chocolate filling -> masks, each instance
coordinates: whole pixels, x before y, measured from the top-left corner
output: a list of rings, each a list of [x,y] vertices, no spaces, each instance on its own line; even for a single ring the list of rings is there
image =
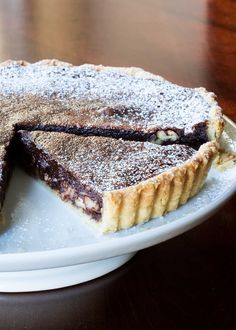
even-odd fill
[[[5,198],[7,188],[8,186],[10,177],[12,172],[13,166],[13,156],[12,158],[13,150],[13,142],[12,140],[9,146],[6,146],[6,153],[4,158],[3,159],[1,164],[0,165],[0,170],[2,174],[1,176],[0,185],[0,212]]]
[[[39,131],[57,132],[61,132],[79,135],[88,136],[100,136],[116,138],[116,139],[121,138],[125,140],[136,141],[146,141],[155,142],[156,137],[158,130],[152,132],[144,133],[143,131],[131,130],[127,130],[119,128],[110,128],[88,127],[66,126],[62,126],[45,124],[30,125],[32,124],[16,124],[16,130]],[[192,147],[198,149],[200,145],[208,141],[207,130],[207,122],[202,122],[194,126],[192,132],[186,134],[183,129],[171,128],[167,128],[160,131],[166,132],[171,130],[177,134],[177,140],[168,140],[161,143],[162,145],[177,144],[184,144]]]
[[[5,160],[4,162],[3,160],[3,165],[2,163],[0,170],[2,173],[2,180],[0,182],[0,208],[2,208],[5,197],[6,190],[8,185],[10,170],[9,171],[10,165],[9,167]]]
[[[207,133],[207,122],[205,121],[206,122],[201,122],[193,126],[193,130],[192,132],[187,134],[183,134],[183,132],[181,132],[180,141],[181,144],[186,144],[190,146],[194,147],[198,149],[199,148],[201,144],[205,143],[210,140],[209,139]]]
[[[31,141],[28,140],[21,131],[21,138],[18,137],[16,143],[18,154],[17,158],[20,163],[29,174],[37,177],[46,182],[52,189],[58,193],[62,200],[70,202],[77,207],[81,208],[87,214],[91,216],[94,220],[99,221],[101,217],[102,197],[90,187],[83,184],[68,171],[58,164],[55,160],[51,159],[49,155],[43,151],[38,149],[36,145]]]

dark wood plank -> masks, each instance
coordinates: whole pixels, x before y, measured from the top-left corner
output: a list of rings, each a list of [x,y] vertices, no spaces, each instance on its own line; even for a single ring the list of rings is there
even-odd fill
[[[0,10],[1,28],[0,32],[1,38],[0,59],[15,58],[23,58],[30,61],[36,61],[42,58],[58,58],[78,64],[86,62],[123,66],[139,66],[153,72],[158,73],[175,82],[189,86],[198,86],[202,85],[216,92],[222,105],[227,113],[234,117],[233,107],[235,100],[236,77],[234,73],[236,69],[236,45],[235,41],[236,17],[235,1],[211,1],[183,0],[174,2],[170,0],[162,1],[146,0],[148,1],[122,0],[118,1],[106,0],[102,1],[44,0],[16,1],[1,1]]]

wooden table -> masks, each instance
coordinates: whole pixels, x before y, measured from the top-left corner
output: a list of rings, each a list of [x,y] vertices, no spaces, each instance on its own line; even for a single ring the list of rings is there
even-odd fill
[[[159,74],[176,83],[188,86],[204,86],[218,95],[218,99],[226,114],[236,121],[236,1],[224,0],[207,1],[201,0],[66,0],[1,0],[0,5],[0,61],[10,58],[36,61],[42,58],[57,58],[77,64],[87,62],[118,66],[138,66]],[[236,329],[236,195],[217,214],[200,226],[178,237],[156,246],[140,252],[128,263],[120,269],[101,278],[75,287],[48,292],[24,294],[0,294],[0,329],[97,329]]]

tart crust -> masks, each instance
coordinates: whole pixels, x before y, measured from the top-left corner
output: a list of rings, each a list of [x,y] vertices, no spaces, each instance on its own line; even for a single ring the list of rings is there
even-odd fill
[[[211,166],[212,162],[217,154],[218,148],[217,142],[213,141],[202,145],[197,153],[193,158],[182,165],[171,169],[171,170],[160,174],[152,178],[130,187],[110,192],[104,192],[103,197],[103,206],[101,223],[99,224],[102,232],[114,232],[121,229],[129,228],[137,224],[143,223],[153,218],[162,216],[168,212],[175,210],[181,205],[185,204],[188,200],[199,192],[203,185],[206,177]]]

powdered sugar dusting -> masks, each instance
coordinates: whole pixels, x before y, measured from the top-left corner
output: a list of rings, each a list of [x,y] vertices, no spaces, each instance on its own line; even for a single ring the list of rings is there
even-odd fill
[[[67,171],[71,172],[81,183],[91,187],[97,191],[109,191],[122,188],[136,184],[144,180],[151,178],[160,173],[168,170],[175,166],[178,166],[189,159],[197,152],[193,149],[183,145],[176,145],[160,146],[147,142],[141,142],[127,141],[101,137],[82,137],[61,133],[35,132],[25,133],[28,139],[34,142],[38,148],[42,150],[61,165]],[[44,162],[43,166],[47,166],[47,158],[43,157]],[[67,151],[65,154],[65,147]]]
[[[158,128],[176,128],[185,129],[187,133],[191,132],[195,124],[206,121],[209,117],[209,112],[212,106],[215,106],[204,93],[200,93],[197,89],[186,88],[175,85],[163,79],[155,79],[151,77],[136,77],[114,69],[109,68],[99,71],[93,66],[88,65],[65,67],[67,66],[49,66],[36,63],[25,67],[15,63],[9,65],[0,67],[0,75],[1,93],[8,96],[15,95],[31,95],[48,99],[55,99],[67,106],[69,109],[76,101],[76,109],[79,113],[85,104],[92,107],[94,117],[99,117],[100,120],[112,118],[116,124],[137,125],[143,129]]]

